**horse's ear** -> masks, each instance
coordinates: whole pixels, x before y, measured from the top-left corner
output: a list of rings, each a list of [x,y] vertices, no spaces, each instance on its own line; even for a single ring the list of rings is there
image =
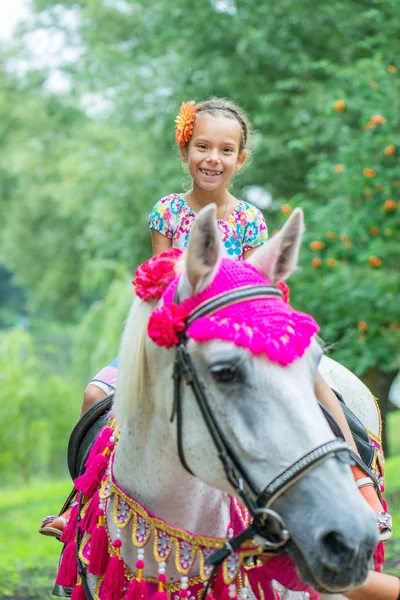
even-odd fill
[[[302,234],[304,230],[304,221],[302,209],[296,208],[293,212],[281,230],[264,245],[261,247],[249,257],[248,262],[257,268],[271,283],[275,284],[279,281],[285,280],[295,269],[297,266]]]
[[[218,267],[223,251],[216,219],[216,204],[211,204],[202,209],[197,215],[190,234],[186,255],[185,272],[179,287],[179,300],[182,301],[186,298],[203,290],[212,280]]]

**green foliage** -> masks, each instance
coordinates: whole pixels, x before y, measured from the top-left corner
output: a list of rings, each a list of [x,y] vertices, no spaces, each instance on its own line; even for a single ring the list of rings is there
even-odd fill
[[[126,275],[122,277],[124,269],[120,269],[121,278],[114,281],[110,287],[104,299],[94,303],[86,314],[79,327],[75,339],[74,362],[74,372],[76,376],[81,378],[82,384],[86,385],[95,374],[103,367],[108,364],[118,355],[119,343],[129,306],[133,298],[133,289],[129,279]]]
[[[372,367],[393,377],[399,366],[400,336],[397,305],[400,291],[398,263],[399,223],[399,81],[395,63],[400,53],[397,0],[331,2],[318,5],[307,0],[277,2],[252,0],[164,1],[125,0],[113,3],[105,0],[82,1],[33,0],[36,17],[20,29],[18,58],[28,56],[24,35],[40,27],[63,34],[69,48],[79,48],[79,59],[63,67],[71,82],[70,94],[50,94],[45,85],[48,73],[32,69],[23,76],[13,74],[4,59],[0,67],[0,262],[12,273],[13,283],[22,287],[30,314],[42,316],[45,331],[50,320],[82,322],[74,347],[74,372],[82,385],[117,353],[119,335],[130,296],[125,287],[126,274],[151,253],[147,219],[150,208],[162,195],[183,189],[185,178],[174,144],[173,122],[181,101],[214,95],[231,97],[248,111],[255,128],[253,160],[235,182],[234,192],[243,198],[249,185],[256,185],[271,192],[274,203],[265,211],[270,231],[282,225],[285,218],[280,209],[284,204],[305,209],[307,232],[298,275],[293,278],[293,304],[316,315],[333,356],[361,375],[370,374]],[[40,439],[40,417],[30,435]],[[324,243],[322,250],[310,250],[313,240]],[[364,127],[378,114],[386,120]],[[5,323],[13,322],[13,314],[7,309]],[[343,100],[343,110],[335,110],[334,103]],[[70,398],[81,397],[82,389]]]
[[[27,485],[32,476],[58,476],[66,471],[66,448],[68,436],[76,419],[78,408],[76,404],[76,391],[69,381],[58,375],[47,372],[34,350],[31,336],[20,327],[0,333],[0,379],[2,388],[7,394],[7,400],[0,405],[0,418],[2,425],[2,452],[0,460],[0,473],[11,482],[18,480]]]
[[[331,88],[325,92],[324,102],[319,107],[326,120],[332,124],[331,136],[336,140],[337,150],[331,156],[322,156],[317,164],[307,175],[308,192],[294,197],[292,205],[301,205],[306,211],[307,232],[305,238],[306,247],[301,258],[302,271],[295,287],[296,302],[305,306],[322,324],[322,335],[328,344],[334,344],[336,358],[361,375],[377,364],[382,371],[394,371],[400,367],[400,327],[398,307],[398,297],[400,290],[400,276],[398,268],[398,250],[400,239],[400,181],[399,177],[400,141],[398,98],[400,87],[397,74],[388,72],[388,65],[378,60],[362,59],[350,69],[344,69],[337,76],[339,94],[333,96]],[[335,101],[344,103],[335,112],[334,105]]]
[[[41,482],[35,482],[28,488],[21,488],[9,489],[0,496],[0,598],[31,598],[35,600],[50,600],[56,572],[61,546],[55,539],[39,535],[38,531],[43,517],[48,514],[57,514],[61,508],[71,488],[71,484],[66,481],[58,481],[50,484]]]

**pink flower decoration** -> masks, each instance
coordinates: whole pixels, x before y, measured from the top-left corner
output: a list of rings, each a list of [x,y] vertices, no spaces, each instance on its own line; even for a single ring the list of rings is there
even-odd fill
[[[138,267],[135,272],[135,277],[132,282],[136,289],[136,295],[146,302],[154,300],[156,301],[160,299],[162,295],[176,275],[175,270],[176,263],[182,255],[182,250],[175,248],[171,249],[153,257]]]
[[[277,283],[277,287],[282,291],[283,295],[283,300],[287,303],[289,303],[290,292],[290,288],[287,285],[287,284],[282,281],[280,281]]]
[[[157,345],[170,348],[179,343],[178,333],[184,331],[186,327],[186,319],[189,313],[182,306],[175,304],[169,303],[155,309],[150,317],[148,325],[148,335]]]

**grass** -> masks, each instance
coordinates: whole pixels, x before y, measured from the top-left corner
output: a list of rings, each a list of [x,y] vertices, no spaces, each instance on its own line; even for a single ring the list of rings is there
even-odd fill
[[[0,600],[50,600],[61,546],[55,539],[42,536],[37,533],[42,517],[50,513],[57,514],[72,487],[69,481],[46,483],[39,483],[28,488],[20,488],[16,490],[4,490],[0,498]],[[386,562],[385,571],[400,576],[400,439],[397,434],[400,426],[400,412],[389,415],[389,437],[393,457],[386,461],[386,496],[393,519],[394,529],[394,536],[386,545]]]
[[[387,418],[388,432],[388,444],[390,451],[391,457],[400,456],[400,434],[399,436],[400,428],[400,410],[390,412]]]
[[[71,488],[71,483],[66,481],[46,484],[37,484],[30,487],[4,491],[0,498],[0,599],[26,600],[30,599],[39,600],[49,600],[53,598],[51,592],[54,582],[61,545],[58,541],[38,534],[38,530],[42,517],[50,513],[57,514],[62,506]]]

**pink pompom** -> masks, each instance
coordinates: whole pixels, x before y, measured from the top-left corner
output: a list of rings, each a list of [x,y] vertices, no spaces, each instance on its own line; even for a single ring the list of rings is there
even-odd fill
[[[187,310],[180,306],[173,303],[169,303],[155,309],[151,315],[148,324],[148,335],[157,345],[171,348],[179,342],[178,333],[184,331],[186,326],[186,319],[188,315]]]
[[[182,254],[182,250],[174,247],[151,258],[136,269],[135,278],[132,282],[136,289],[136,295],[146,302],[148,302],[160,299],[163,293],[176,275],[175,270],[176,265]]]

